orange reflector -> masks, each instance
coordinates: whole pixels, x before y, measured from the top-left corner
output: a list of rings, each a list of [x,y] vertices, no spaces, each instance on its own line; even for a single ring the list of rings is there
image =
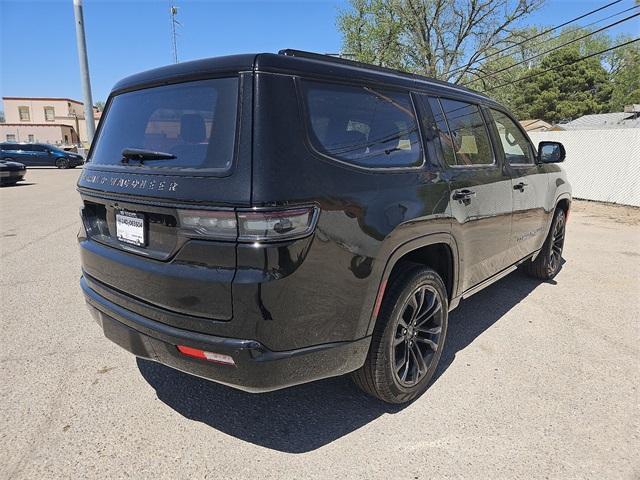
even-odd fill
[[[210,352],[186,346],[182,345],[178,345],[177,348],[182,354],[191,357],[228,365],[236,365],[232,357],[227,355]]]

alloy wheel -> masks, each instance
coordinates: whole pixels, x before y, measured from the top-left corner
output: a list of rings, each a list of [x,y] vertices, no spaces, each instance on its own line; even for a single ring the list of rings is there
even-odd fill
[[[441,299],[434,287],[424,285],[417,288],[408,298],[400,311],[392,346],[392,353],[394,374],[399,383],[405,387],[414,386],[422,380],[429,370],[438,349],[442,330],[443,315]]]
[[[560,265],[564,241],[565,235],[565,224],[564,215],[560,214],[557,218],[552,235],[551,242],[551,250],[549,260],[549,266],[552,272],[554,272],[558,269]]]

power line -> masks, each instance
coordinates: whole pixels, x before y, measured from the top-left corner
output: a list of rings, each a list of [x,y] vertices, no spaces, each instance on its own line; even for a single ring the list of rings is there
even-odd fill
[[[543,40],[536,45],[542,45],[561,38],[573,33],[588,29],[588,28],[620,15],[636,9],[640,9],[640,4],[638,4],[621,11],[615,13],[594,21],[590,23],[584,25],[580,25],[572,29],[568,30],[562,32],[558,35],[553,36]]]
[[[569,66],[592,57],[597,56],[628,45],[640,41],[640,37],[635,39],[634,39],[612,47],[584,56],[572,61],[563,63],[563,64],[540,71],[533,74],[522,77],[515,80],[498,85],[484,90],[484,92],[487,92],[526,80],[530,79],[548,72],[554,70],[567,66]]]
[[[621,2],[623,0],[616,0],[603,6],[588,12],[565,22],[555,27],[546,30],[515,44],[509,46],[468,63],[468,64],[461,66],[447,72],[446,75],[462,70],[472,65],[499,54],[505,51],[523,44],[551,32],[598,12]],[[516,35],[511,35],[502,41],[504,41]]]
[[[640,15],[640,13],[636,13],[618,21],[605,26],[597,30],[592,31],[586,34],[562,44],[528,58],[526,58],[512,65],[503,68],[482,77],[477,78],[461,84],[463,87],[489,77],[494,76],[500,73],[533,60],[549,53],[565,47],[566,46],[579,41],[583,39],[601,32],[607,29],[622,23]]]

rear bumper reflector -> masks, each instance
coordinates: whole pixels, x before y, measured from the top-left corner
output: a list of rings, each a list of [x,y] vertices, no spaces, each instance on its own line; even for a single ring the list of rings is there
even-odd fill
[[[228,365],[235,365],[235,363],[231,356],[207,351],[202,350],[182,345],[177,345],[177,348],[183,355],[191,357],[205,360],[217,363]]]

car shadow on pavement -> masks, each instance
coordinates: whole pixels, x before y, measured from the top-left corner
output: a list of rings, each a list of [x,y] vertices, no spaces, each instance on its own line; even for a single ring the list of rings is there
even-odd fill
[[[358,390],[347,376],[333,378],[263,394],[251,394],[183,373],[148,360],[137,359],[137,365],[143,377],[155,389],[159,399],[180,414],[190,419],[205,423],[211,427],[245,441],[268,448],[289,453],[302,453],[314,450],[356,430],[385,414],[395,414],[405,407],[385,404],[370,397]],[[469,345],[537,287],[541,283],[517,271],[465,301],[450,315],[446,346],[440,364],[432,382],[436,382],[455,359],[456,353]]]

